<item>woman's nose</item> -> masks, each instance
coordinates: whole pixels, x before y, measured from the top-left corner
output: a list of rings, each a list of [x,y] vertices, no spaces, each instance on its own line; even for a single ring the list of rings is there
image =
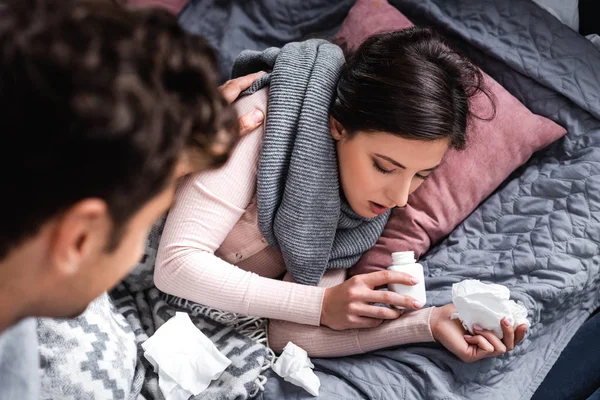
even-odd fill
[[[411,180],[406,179],[401,182],[396,182],[393,186],[388,189],[388,198],[393,202],[395,207],[402,207],[406,206],[410,192],[411,186]]]

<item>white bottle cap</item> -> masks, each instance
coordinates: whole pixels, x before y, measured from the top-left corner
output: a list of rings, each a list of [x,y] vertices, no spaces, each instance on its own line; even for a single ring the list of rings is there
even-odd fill
[[[403,252],[398,252],[392,253],[392,264],[395,265],[400,265],[411,264],[416,262],[416,260],[414,256],[414,251],[405,251]]]

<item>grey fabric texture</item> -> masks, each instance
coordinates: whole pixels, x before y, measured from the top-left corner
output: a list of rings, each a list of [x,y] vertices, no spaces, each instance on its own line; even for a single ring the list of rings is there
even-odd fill
[[[329,109],[336,97],[338,80],[344,64],[344,55],[339,47],[324,40],[313,39],[287,44],[282,49],[270,48],[262,52],[244,51],[233,65],[233,78],[262,70],[271,71],[270,75],[251,87],[247,95],[269,84],[269,100],[266,125],[258,168],[257,186],[258,223],[261,232],[269,244],[280,249],[287,269],[298,283],[317,286],[327,268],[349,268],[357,262],[361,255],[376,243],[389,217],[389,212],[371,219],[364,218],[355,213],[340,194],[340,187],[336,148],[330,129]]]
[[[560,21],[575,31],[579,31],[579,8],[578,10],[579,0],[532,0],[555,17]]]
[[[338,0],[334,1],[312,0],[249,0],[191,0],[179,16],[180,23],[190,32],[202,35],[218,50],[222,80],[229,79],[233,63],[242,51],[251,49],[261,51],[270,47],[281,47],[285,44],[311,38],[333,38],[355,0]]]
[[[598,50],[600,50],[600,35],[596,34],[589,34],[591,35],[587,35],[586,38],[591,41]]]
[[[39,357],[38,351],[35,319],[26,319],[11,327],[0,334],[0,399],[38,400],[40,392]]]
[[[141,344],[178,311],[188,312],[193,323],[233,362],[217,380],[213,381],[207,389],[194,399],[203,400],[247,399],[258,392],[260,382],[259,377],[267,360],[268,351],[264,344],[238,328],[239,324],[235,316],[167,295],[156,289],[152,281],[156,253],[164,224],[164,217],[154,225],[147,241],[144,257],[131,274],[111,292],[96,299],[81,316],[70,320],[48,319],[39,319],[38,334],[42,359],[42,396],[34,398],[71,400],[100,399],[159,400],[164,398],[158,386],[158,376],[143,355]],[[246,326],[246,330],[254,333],[265,330],[266,321],[257,319],[240,319]]]

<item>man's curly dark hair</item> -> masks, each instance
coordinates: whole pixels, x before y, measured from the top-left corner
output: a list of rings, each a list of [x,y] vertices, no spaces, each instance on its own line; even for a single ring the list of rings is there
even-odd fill
[[[225,162],[237,137],[237,118],[217,89],[216,54],[203,39],[184,32],[179,26],[175,16],[160,10],[127,10],[110,1],[90,0],[20,0],[6,3],[0,10],[0,133],[2,140],[0,163],[3,191],[0,207],[0,258],[4,257],[10,248],[37,231],[43,223],[84,198],[100,198],[107,202],[117,233],[139,208],[165,188],[173,175],[175,164],[185,156],[197,170],[220,166]]]

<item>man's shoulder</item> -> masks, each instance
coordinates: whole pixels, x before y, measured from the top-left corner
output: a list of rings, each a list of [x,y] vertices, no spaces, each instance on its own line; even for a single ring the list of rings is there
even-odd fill
[[[27,342],[32,340],[37,342],[36,329],[37,324],[35,318],[27,318],[12,326],[0,333],[0,360],[4,354],[13,351],[14,348],[27,344]]]
[[[40,380],[39,377],[39,363],[38,346],[35,319],[29,318],[18,323],[0,334],[0,398],[4,398],[35,399],[39,399]]]

